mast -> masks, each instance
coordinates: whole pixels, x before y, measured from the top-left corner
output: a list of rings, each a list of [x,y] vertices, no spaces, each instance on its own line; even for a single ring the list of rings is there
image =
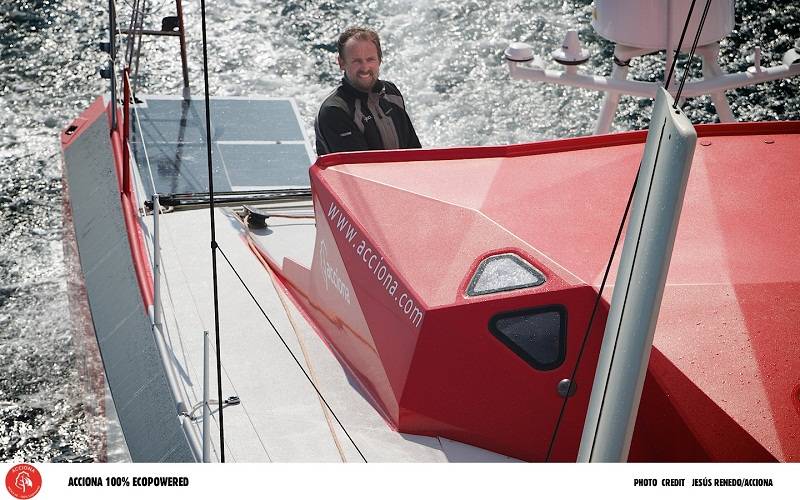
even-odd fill
[[[578,458],[578,462],[621,462],[627,460],[660,307],[697,136],[691,122],[674,104],[673,99],[665,89],[659,88],[657,94],[631,210],[631,217],[625,239],[584,428]]]

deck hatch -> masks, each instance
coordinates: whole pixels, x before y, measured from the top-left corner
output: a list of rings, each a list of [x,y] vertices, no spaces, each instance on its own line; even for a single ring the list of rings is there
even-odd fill
[[[546,280],[544,275],[538,270],[515,254],[508,253],[489,256],[480,263],[467,288],[466,295],[471,296],[476,296],[505,291],[534,287],[544,284]]]
[[[489,323],[489,330],[494,336],[518,355],[535,369],[544,371],[556,368],[562,364],[565,358],[566,324],[566,310],[561,306],[549,306],[549,307],[499,314],[493,317]]]

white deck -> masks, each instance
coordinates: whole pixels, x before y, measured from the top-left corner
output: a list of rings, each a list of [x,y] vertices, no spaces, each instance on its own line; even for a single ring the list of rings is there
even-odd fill
[[[360,456],[331,415],[324,407],[310,384],[222,256],[217,257],[223,377],[223,399],[236,394],[241,400],[241,405],[224,408],[226,462],[361,462]],[[243,278],[295,355],[303,365],[369,462],[514,461],[507,457],[446,439],[402,434],[393,431],[368,401],[331,352],[281,289],[276,289],[269,273],[243,240],[243,227],[229,209],[217,209],[217,242]],[[161,216],[162,290],[166,343],[170,348],[180,388],[190,405],[197,405],[195,424],[200,434],[203,369],[203,330],[209,330],[213,345],[214,321],[208,210],[191,210]],[[257,232],[258,242],[280,263],[285,255],[310,267],[315,233],[313,219],[270,219],[270,229]],[[219,419],[215,412],[212,416],[212,448],[219,461]],[[211,366],[211,398],[216,399],[216,370],[212,353]],[[146,224],[151,229],[152,218],[147,217]]]

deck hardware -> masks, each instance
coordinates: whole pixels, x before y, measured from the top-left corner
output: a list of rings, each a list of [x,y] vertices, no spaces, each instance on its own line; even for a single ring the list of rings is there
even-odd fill
[[[762,54],[760,46],[755,46],[754,51],[752,55],[747,57],[748,62],[753,62],[753,66],[747,68],[748,73],[754,74],[763,72],[763,69],[761,65]]]
[[[562,398],[569,397],[573,396],[576,392],[577,388],[577,384],[569,379],[564,378],[558,383],[557,388],[558,393]]]
[[[515,62],[529,62],[534,60],[533,49],[529,44],[518,42],[513,42],[504,50],[504,55],[507,60]]]
[[[180,25],[178,16],[169,16],[162,18],[161,27],[162,32],[175,32],[180,30]]]
[[[576,30],[568,30],[565,35],[562,45],[559,49],[554,50],[551,54],[552,59],[561,65],[570,66],[576,66],[584,63],[589,60],[590,55],[589,51],[581,46],[579,38]]]
[[[621,96],[625,95],[642,98],[655,99],[658,88],[665,86],[674,96],[676,87],[672,71],[665,71],[666,80],[661,82],[628,78],[630,59],[660,52],[665,54],[665,69],[673,66],[679,52],[686,54],[691,44],[677,39],[678,31],[671,28],[683,17],[682,9],[689,0],[623,2],[596,0],[592,26],[598,35],[615,43],[611,76],[589,73],[578,73],[578,67],[592,56],[581,44],[576,29],[568,30],[560,47],[550,54],[553,60],[562,66],[560,70],[547,69],[529,44],[513,41],[504,52],[510,76],[515,79],[544,82],[599,91],[605,94],[593,133],[602,134],[610,133]],[[749,58],[752,65],[747,70],[734,73],[725,73],[719,63],[720,41],[731,33],[734,23],[733,0],[719,0],[713,3],[707,28],[698,39],[695,49],[703,64],[702,78],[686,83],[685,97],[710,96],[721,122],[736,122],[724,91],[765,82],[790,78],[800,74],[800,39],[783,56],[780,64],[763,67],[760,47],[755,47]],[[663,18],[673,20],[666,23],[665,30],[643,28],[639,20],[645,12],[650,13],[660,10]]]
[[[791,66],[795,64],[800,64],[800,37],[795,41],[794,48],[787,51],[784,55],[782,59],[782,63],[787,66]]]
[[[112,73],[113,75],[112,69],[110,61],[108,65],[108,66],[104,68],[98,68],[98,72],[101,78],[106,79],[112,79]]]
[[[243,207],[245,211],[245,220],[248,226],[252,229],[262,229],[268,227],[267,221],[269,214],[250,205],[244,205]]]

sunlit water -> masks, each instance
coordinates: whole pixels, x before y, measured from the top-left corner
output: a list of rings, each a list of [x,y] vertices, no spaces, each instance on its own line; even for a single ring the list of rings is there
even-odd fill
[[[382,35],[385,57],[381,75],[400,86],[422,143],[427,147],[504,144],[591,133],[600,102],[597,93],[510,80],[500,55],[511,40],[527,41],[543,57],[559,45],[565,29],[577,27],[585,44],[594,54],[586,70],[609,74],[612,45],[598,38],[588,25],[592,9],[589,1],[508,0],[500,1],[345,0],[341,1],[222,0],[208,3],[210,84],[212,95],[290,96],[296,99],[310,139],[317,106],[341,77],[334,56],[336,34],[350,24],[374,26]],[[90,461],[104,458],[103,418],[91,411],[95,397],[82,371],[84,355],[71,333],[62,238],[62,191],[59,131],[107,89],[95,69],[106,61],[95,45],[107,38],[107,1],[1,0],[0,5],[0,461]],[[732,72],[747,68],[745,57],[757,43],[764,49],[764,64],[775,63],[800,35],[800,8],[786,1],[737,2],[737,29],[722,45],[722,66]],[[734,113],[742,120],[800,119],[798,78],[729,93]],[[146,41],[141,62],[141,93],[180,95],[181,78],[176,38]],[[202,95],[199,1],[184,4],[189,36],[190,74],[193,94]],[[614,126],[617,130],[645,127],[650,105],[646,101],[623,99]],[[654,55],[633,63],[632,77],[655,80],[664,74]],[[713,107],[706,98],[687,102],[688,113],[696,121],[715,121]],[[172,14],[172,3],[157,0],[149,26],[156,27],[161,17]]]

